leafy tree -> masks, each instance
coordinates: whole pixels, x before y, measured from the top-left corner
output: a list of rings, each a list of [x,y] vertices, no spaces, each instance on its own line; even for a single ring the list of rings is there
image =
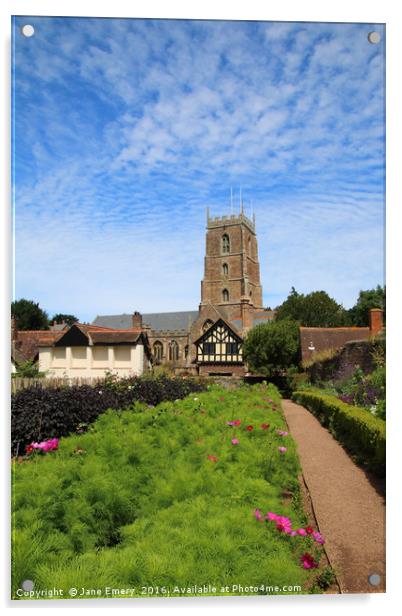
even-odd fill
[[[64,322],[70,326],[79,321],[79,319],[73,315],[69,314],[65,314],[59,313],[53,316],[51,320],[52,324],[54,322],[60,324]]]
[[[361,290],[356,303],[349,311],[349,317],[353,325],[358,326],[369,326],[369,313],[371,308],[380,308],[384,310],[384,321],[385,319],[386,295],[385,285],[383,288],[378,284],[376,288],[369,290]]]
[[[17,329],[22,330],[45,330],[49,329],[48,314],[38,306],[40,305],[30,300],[21,299],[11,303],[11,315],[15,317]]]
[[[300,356],[300,347],[299,326],[296,321],[289,319],[281,319],[283,320],[259,324],[248,333],[244,342],[244,346],[243,350],[245,359],[248,363],[250,370],[267,376],[272,376],[281,372],[298,363]]]
[[[337,327],[349,324],[349,317],[347,311],[324,291],[315,291],[305,295],[299,294],[293,286],[287,299],[276,310],[276,320],[288,319],[289,318],[299,321],[300,325],[307,327]]]
[[[276,308],[276,320],[288,319],[289,318],[297,321],[301,319],[303,308],[303,302],[304,296],[298,293],[292,285],[291,290],[287,298],[280,306]]]

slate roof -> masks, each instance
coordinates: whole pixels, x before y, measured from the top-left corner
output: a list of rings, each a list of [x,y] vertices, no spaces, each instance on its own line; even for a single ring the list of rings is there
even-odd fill
[[[183,311],[179,312],[153,313],[142,314],[142,321],[143,325],[149,325],[152,331],[187,331],[193,322],[197,319],[199,315],[198,311]],[[115,329],[130,329],[132,325],[132,314],[123,314],[121,315],[111,315],[97,316],[93,322],[93,325]]]
[[[370,336],[371,332],[369,327],[342,327],[332,328],[310,327],[300,327],[300,332],[302,360],[309,360],[314,354],[331,349],[338,349],[345,345],[349,341],[367,340]],[[309,349],[309,347],[314,347],[314,349]]]

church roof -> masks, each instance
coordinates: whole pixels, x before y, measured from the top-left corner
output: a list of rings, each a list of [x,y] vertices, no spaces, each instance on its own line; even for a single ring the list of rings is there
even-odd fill
[[[177,330],[187,331],[193,322],[199,317],[199,311],[181,311],[179,312],[154,313],[142,314],[142,321],[143,325],[149,325],[152,331],[179,331]],[[97,316],[93,322],[93,325],[115,329],[129,329],[132,325],[132,314],[122,314],[120,315],[111,315]]]

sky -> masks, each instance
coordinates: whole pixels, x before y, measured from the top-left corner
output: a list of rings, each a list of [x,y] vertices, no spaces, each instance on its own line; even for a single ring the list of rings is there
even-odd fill
[[[378,24],[360,24],[16,17],[13,36],[13,121],[14,299],[33,299],[51,316],[58,312],[75,314],[82,322],[103,314],[197,310],[204,262],[206,207],[214,216],[231,214],[231,186],[234,211],[238,211],[240,187],[247,216],[255,212],[264,306],[276,307],[286,298],[292,286],[303,293],[324,289],[347,309],[354,304],[360,291],[384,283],[385,154],[385,27]],[[35,35],[26,39],[20,29],[26,23],[34,25]],[[370,31],[380,32],[381,42],[371,45],[367,36]]]

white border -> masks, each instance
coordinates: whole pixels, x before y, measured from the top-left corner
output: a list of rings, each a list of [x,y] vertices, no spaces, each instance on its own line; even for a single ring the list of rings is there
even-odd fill
[[[400,392],[397,388],[400,362],[402,315],[400,272],[401,268],[401,191],[397,189],[401,178],[401,98],[399,91],[401,84],[400,71],[402,54],[400,10],[395,0],[368,1],[338,0],[331,2],[311,0],[283,0],[273,3],[262,0],[252,0],[234,5],[232,1],[208,0],[198,3],[181,0],[149,0],[145,2],[116,0],[101,3],[88,0],[3,0],[0,9],[1,42],[4,55],[1,65],[3,93],[2,100],[8,102],[1,116],[1,134],[5,136],[1,150],[2,200],[0,227],[2,235],[1,301],[0,360],[3,398],[2,413],[3,452],[1,477],[4,481],[6,496],[2,500],[1,514],[4,544],[8,543],[9,461],[8,457],[9,359],[9,303],[11,294],[10,277],[10,181],[10,115],[10,34],[12,14],[34,15],[187,18],[210,19],[245,19],[279,21],[318,21],[386,23],[387,33],[387,252],[388,408],[388,445],[387,552],[387,595],[316,596],[224,599],[220,598],[154,600],[102,600],[81,602],[45,601],[20,604],[9,602],[9,553],[4,550],[1,562],[1,582],[3,605],[8,609],[74,609],[74,613],[90,609],[128,609],[143,613],[188,609],[195,611],[213,611],[239,613],[244,611],[259,612],[296,610],[301,616],[324,610],[339,610],[378,616],[379,610],[392,608],[398,600],[398,571],[401,567],[399,552],[401,546],[398,510],[401,511],[399,460],[402,411],[398,406]]]

